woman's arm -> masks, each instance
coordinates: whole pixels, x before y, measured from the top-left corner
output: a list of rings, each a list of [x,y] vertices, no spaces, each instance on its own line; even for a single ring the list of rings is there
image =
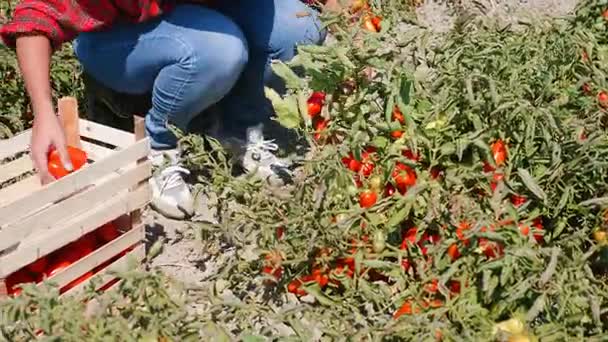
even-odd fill
[[[50,79],[50,65],[52,50],[50,41],[45,35],[29,35],[16,37],[16,49],[18,61],[28,94],[30,98],[34,115],[34,120],[31,145],[31,157],[35,167],[38,171],[42,185],[52,182],[53,178],[48,171],[48,152],[53,147],[57,150],[67,171],[73,170],[67,151],[64,132],[55,113],[51,92]]]

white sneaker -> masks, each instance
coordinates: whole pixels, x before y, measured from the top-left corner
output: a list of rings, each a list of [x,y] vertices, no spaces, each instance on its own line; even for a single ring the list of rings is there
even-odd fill
[[[263,123],[247,129],[247,142],[233,138],[223,139],[222,144],[235,153],[237,162],[241,165],[248,174],[253,174],[258,177],[275,186],[281,186],[290,183],[292,179],[292,172],[289,168],[291,164],[289,161],[278,157],[274,154],[278,149],[278,145],[274,143],[274,140],[265,140],[263,136]]]
[[[179,165],[178,150],[170,150],[158,151],[152,150],[150,158],[153,165],[159,168],[156,174],[151,177],[150,182],[152,190],[152,197],[151,206],[156,210],[166,217],[173,219],[183,219],[190,217],[194,214],[194,200],[189,188],[182,176],[191,174],[188,170]],[[164,159],[165,155],[169,160],[169,166],[164,166]]]

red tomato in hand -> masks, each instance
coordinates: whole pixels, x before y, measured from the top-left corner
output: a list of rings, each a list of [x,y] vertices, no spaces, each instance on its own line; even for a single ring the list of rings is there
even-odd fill
[[[56,149],[52,149],[48,156],[48,169],[51,175],[52,175],[57,179],[64,177],[70,173],[64,167],[61,161],[59,154]],[[86,152],[80,149],[71,146],[67,146],[67,151],[75,171],[81,168],[87,161],[87,156]]]
[[[359,203],[362,208],[367,208],[371,207],[376,203],[377,199],[377,194],[374,192],[370,190],[366,190],[362,192],[361,192],[359,196]]]

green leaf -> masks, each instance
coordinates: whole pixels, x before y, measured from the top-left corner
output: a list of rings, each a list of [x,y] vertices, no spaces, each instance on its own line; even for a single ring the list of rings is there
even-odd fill
[[[544,201],[546,201],[546,195],[544,192],[529,173],[528,171],[522,168],[518,168],[518,173],[521,179],[528,189],[538,198]]]
[[[292,89],[301,89],[304,87],[304,83],[291,68],[281,61],[274,61],[271,63],[271,67],[275,74],[285,81],[287,88]]]
[[[296,128],[299,125],[301,118],[299,114],[298,105],[295,97],[288,96],[286,99],[282,99],[278,93],[269,87],[265,87],[265,93],[271,102],[276,113],[277,117],[277,121],[284,127],[290,129]]]
[[[387,223],[387,228],[391,228],[396,226],[403,222],[404,220],[409,214],[411,210],[411,203],[406,203],[404,207],[398,211],[391,217]]]

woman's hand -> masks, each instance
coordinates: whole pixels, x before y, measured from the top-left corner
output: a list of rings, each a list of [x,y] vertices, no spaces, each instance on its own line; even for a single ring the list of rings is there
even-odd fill
[[[36,113],[32,130],[31,147],[31,157],[34,165],[39,175],[42,184],[45,185],[55,180],[48,170],[48,157],[49,153],[53,148],[57,150],[63,165],[67,171],[72,171],[73,169],[67,149],[66,145],[65,134],[57,116],[52,113]]]

